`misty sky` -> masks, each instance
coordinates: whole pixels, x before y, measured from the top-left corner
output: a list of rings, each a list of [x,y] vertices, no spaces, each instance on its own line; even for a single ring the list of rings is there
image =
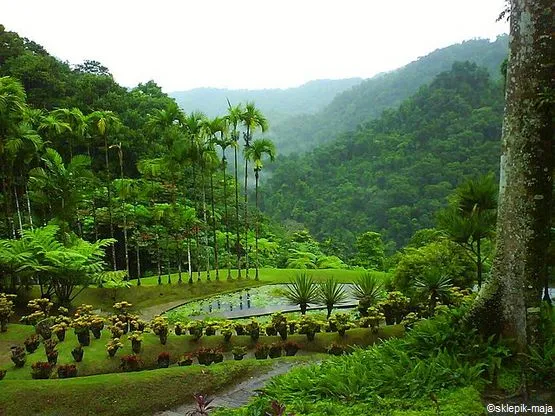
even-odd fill
[[[109,68],[118,83],[129,87],[153,79],[167,92],[202,87],[239,88],[283,88],[296,86],[313,79],[367,77],[399,67],[436,49],[476,37],[493,39],[499,34],[508,32],[508,23],[495,21],[503,8],[504,0],[344,0],[338,1],[316,0],[148,0],[97,0],[90,2],[71,0],[1,0],[0,22],[7,28],[44,46],[50,53],[75,65],[86,59],[98,60]]]

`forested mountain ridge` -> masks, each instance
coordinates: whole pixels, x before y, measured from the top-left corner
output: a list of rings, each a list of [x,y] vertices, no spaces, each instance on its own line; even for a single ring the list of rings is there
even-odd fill
[[[310,81],[298,87],[283,89],[264,89],[254,90],[240,89],[198,88],[186,91],[177,91],[169,93],[170,97],[174,98],[180,107],[186,112],[198,110],[202,111],[210,117],[225,113],[228,107],[227,98],[233,104],[240,102],[254,101],[269,118],[273,122],[279,122],[293,115],[314,113],[322,109],[338,94],[362,82],[362,78],[350,78],[348,79],[326,80],[316,80]]]
[[[356,128],[359,124],[379,116],[383,110],[397,106],[405,99],[417,91],[420,86],[431,82],[436,75],[449,69],[455,61],[470,61],[486,68],[493,79],[500,78],[499,67],[508,54],[508,35],[502,35],[492,42],[486,39],[474,39],[437,50],[397,70],[375,76],[337,95],[325,108],[314,114],[303,114],[291,117],[283,122],[272,125],[271,136],[276,141],[280,154],[309,150],[323,143],[333,140],[337,134]]]
[[[380,231],[386,239],[401,245],[418,229],[433,226],[437,210],[446,203],[445,198],[463,179],[498,169],[503,101],[501,81],[492,81],[487,70],[472,63],[455,63],[450,71],[439,74],[430,85],[422,86],[416,94],[402,103],[398,109],[384,111],[382,116],[353,132],[343,134],[335,141],[322,146],[307,154],[282,157],[262,193],[262,208],[277,219],[296,221],[306,225],[317,238],[334,240],[339,247],[352,247],[356,235],[367,230]]]

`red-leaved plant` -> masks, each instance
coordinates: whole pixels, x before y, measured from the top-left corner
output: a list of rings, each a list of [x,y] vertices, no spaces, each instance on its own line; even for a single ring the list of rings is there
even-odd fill
[[[191,416],[195,415],[199,415],[204,416],[210,414],[207,412],[213,408],[210,404],[214,399],[208,399],[207,396],[203,395],[199,393],[195,393],[193,396],[195,400],[197,408],[194,410],[187,413]]]

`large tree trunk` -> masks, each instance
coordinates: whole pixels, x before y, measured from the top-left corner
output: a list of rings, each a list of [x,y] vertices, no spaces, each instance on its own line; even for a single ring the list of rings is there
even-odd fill
[[[496,255],[494,259],[491,279],[478,296],[470,318],[485,332],[501,334],[515,340],[517,350],[522,353],[528,346],[538,341],[538,321],[542,287],[546,272],[546,256],[549,243],[550,217],[552,198],[553,149],[553,71],[554,53],[553,26],[554,12],[552,0],[511,0],[510,53],[508,64],[505,113],[503,129]]]

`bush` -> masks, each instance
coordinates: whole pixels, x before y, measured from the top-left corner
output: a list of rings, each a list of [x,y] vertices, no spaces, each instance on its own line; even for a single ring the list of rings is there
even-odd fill
[[[142,368],[144,363],[143,362],[139,356],[134,354],[130,354],[132,355],[125,355],[121,357],[120,364],[120,368],[124,371],[129,372],[134,371],[138,371]]]
[[[72,378],[77,376],[77,367],[73,364],[69,364],[65,365],[61,365],[57,367],[58,378]]]
[[[265,344],[257,344],[255,348],[254,354],[256,359],[266,359],[268,356],[269,350],[269,346]]]
[[[46,379],[50,378],[54,365],[49,362],[36,362],[32,364],[31,369],[31,375],[33,379]]]

